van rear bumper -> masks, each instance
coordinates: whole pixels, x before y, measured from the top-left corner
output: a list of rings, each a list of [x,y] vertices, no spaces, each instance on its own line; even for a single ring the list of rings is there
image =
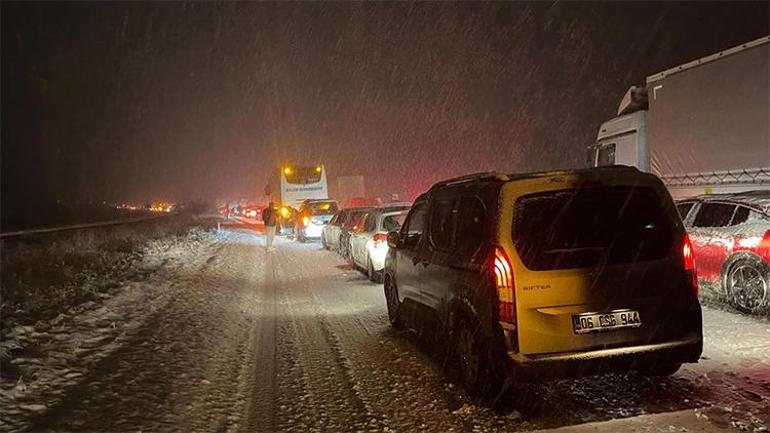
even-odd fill
[[[633,370],[643,366],[649,366],[661,363],[693,363],[698,361],[702,352],[702,334],[693,332],[686,335],[680,339],[658,343],[637,345],[576,352],[536,355],[523,355],[516,353],[508,353],[513,365],[518,380],[535,380],[554,377],[576,377],[603,373]]]

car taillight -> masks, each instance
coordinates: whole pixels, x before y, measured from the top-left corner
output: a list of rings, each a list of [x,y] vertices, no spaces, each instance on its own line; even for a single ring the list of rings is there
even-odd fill
[[[765,232],[765,233],[762,240],[760,241],[759,248],[760,252],[762,252],[766,254],[770,254],[770,230],[769,230]]]
[[[387,245],[387,235],[388,234],[378,233],[373,236],[373,239],[374,247],[380,247],[386,245]]]
[[[698,279],[696,270],[694,252],[688,235],[685,234],[683,245],[683,257],[684,267],[691,281],[690,280],[692,291],[693,299],[697,299],[698,295]]]
[[[499,246],[495,246],[494,251],[493,267],[495,278],[495,284],[498,297],[499,313],[499,320],[504,322],[515,323],[515,313],[514,284],[512,266],[503,248]]]

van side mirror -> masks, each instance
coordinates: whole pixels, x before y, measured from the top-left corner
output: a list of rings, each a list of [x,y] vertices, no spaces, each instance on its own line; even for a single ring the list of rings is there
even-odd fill
[[[390,248],[397,248],[400,238],[399,232],[395,231],[392,231],[387,234],[387,243]]]

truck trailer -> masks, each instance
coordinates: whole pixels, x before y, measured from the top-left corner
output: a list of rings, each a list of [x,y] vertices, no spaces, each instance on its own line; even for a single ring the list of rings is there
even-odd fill
[[[702,194],[735,192],[770,189],[770,98],[768,60],[770,56],[770,35],[675,67],[646,77],[646,86],[630,88],[621,100],[616,117],[603,123],[599,130],[596,143],[589,147],[588,166],[628,165],[659,176],[676,199]]]

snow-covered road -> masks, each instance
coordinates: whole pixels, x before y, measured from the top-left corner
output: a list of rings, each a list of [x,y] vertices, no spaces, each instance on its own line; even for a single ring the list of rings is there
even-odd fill
[[[52,354],[43,355],[26,386],[40,388],[38,397],[26,394],[23,408],[12,391],[4,390],[3,426],[10,431],[30,427],[34,431],[238,431],[261,432],[351,431],[448,432],[536,430],[639,415],[689,410],[718,430],[721,426],[758,431],[770,423],[770,323],[710,309],[705,309],[705,349],[702,363],[686,366],[672,378],[654,380],[628,375],[613,375],[556,382],[541,390],[546,397],[543,410],[523,417],[512,402],[494,410],[474,405],[442,370],[439,359],[407,332],[397,332],[389,328],[381,286],[371,283],[332,252],[323,251],[318,244],[299,244],[280,238],[277,252],[266,253],[262,236],[244,228],[228,228],[213,235],[206,243],[185,250],[150,281],[148,290],[104,305],[113,313],[109,329],[119,329],[93,344],[69,369],[78,373],[60,386],[32,382],[50,380]]]

